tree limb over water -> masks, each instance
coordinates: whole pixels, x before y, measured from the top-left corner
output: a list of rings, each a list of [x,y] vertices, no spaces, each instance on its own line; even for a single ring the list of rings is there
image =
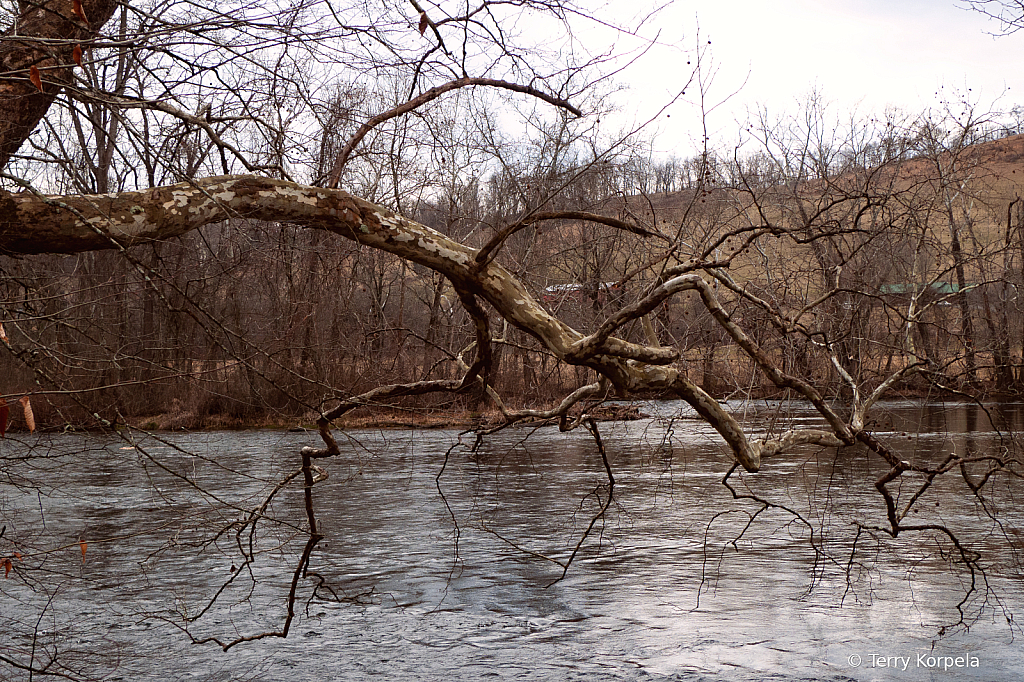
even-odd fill
[[[749,471],[758,471],[763,455],[775,455],[797,444],[839,445],[852,442],[851,432],[808,383],[779,371],[771,360],[729,316],[706,281],[697,274],[680,275],[654,288],[644,299],[613,314],[593,334],[585,335],[551,315],[507,269],[491,260],[480,262],[477,251],[432,229],[342,191],[299,185],[291,182],[251,176],[221,176],[144,191],[101,195],[42,196],[32,192],[0,194],[0,251],[10,254],[71,253],[100,249],[125,248],[167,240],[209,224],[232,219],[286,222],[312,229],[324,230],[426,267],[446,277],[457,289],[471,292],[487,301],[503,319],[540,341],[558,360],[590,368],[609,381],[621,395],[654,390],[673,391],[688,402],[725,438],[737,460]],[[615,330],[644,316],[679,292],[696,290],[717,321],[778,386],[794,389],[822,409],[837,433],[828,437],[817,431],[793,432],[758,443],[750,442],[737,421],[702,389],[688,381],[676,363],[680,355],[676,349],[641,345],[612,335]],[[446,382],[423,386],[421,391],[452,390],[458,386]]]
[[[211,537],[194,542],[203,553],[231,535],[238,566],[197,612],[185,607],[176,623],[194,640],[224,647],[290,633],[307,578],[319,580],[309,599],[332,590],[310,567],[314,550],[331,528],[317,516],[315,487],[327,474],[312,461],[342,454],[332,428],[351,409],[419,398],[493,404],[501,418],[475,430],[477,440],[520,421],[557,419],[561,430],[587,428],[600,459],[602,479],[586,496],[595,506],[557,564],[562,576],[619,502],[615,457],[597,427],[591,405],[611,397],[677,395],[718,432],[735,461],[721,482],[749,522],[734,542],[771,511],[788,513],[808,529],[816,558],[849,568],[863,559],[857,541],[927,536],[971,578],[968,598],[985,570],[959,528],[916,514],[937,495],[935,482],[955,482],[1010,539],[990,501],[991,481],[1021,476],[1019,445],[1009,433],[996,452],[944,452],[940,463],[905,454],[873,408],[891,392],[907,387],[980,400],[984,381],[1010,394],[1024,392],[1017,302],[1024,249],[1022,202],[984,188],[984,154],[1011,157],[1020,150],[994,139],[979,147],[985,116],[944,117],[875,122],[840,139],[813,97],[801,118],[750,123],[757,153],[706,148],[688,161],[655,162],[628,138],[610,140],[601,133],[603,72],[607,55],[540,65],[504,31],[511,6],[561,21],[582,11],[567,1],[479,2],[463,16],[443,15],[441,5],[352,3],[355,21],[337,3],[304,2],[282,13],[251,4],[231,11],[172,2],[141,8],[98,0],[22,3],[0,45],[0,97],[9,115],[0,123],[0,343],[0,374],[18,378],[19,386],[0,385],[2,401],[38,387],[38,401],[63,399],[85,417],[50,410],[50,424],[139,424],[142,400],[175,404],[181,386],[221,410],[266,406],[304,424],[315,418],[323,446],[301,449],[301,468],[282,474],[245,506],[209,495],[195,476],[142,451],[131,428],[119,432],[126,448],[209,502]],[[829,523],[755,486],[804,463],[812,447],[847,463],[866,451],[884,470],[861,477],[885,522]],[[281,623],[250,635],[248,622],[230,635],[193,634],[245,579],[255,590],[258,559],[289,546],[293,550]],[[820,417],[809,429],[785,417],[755,436],[715,395],[806,400]],[[525,151],[507,142],[484,90],[541,108],[520,114],[533,130]],[[281,499],[301,475],[303,517],[289,517]],[[858,537],[835,553],[823,547],[853,526]],[[534,557],[541,555],[487,523],[482,528]],[[281,529],[272,550],[259,547],[271,527]],[[7,665],[41,673],[30,655]],[[248,404],[222,388],[231,381],[247,392]],[[3,544],[0,565],[19,574]],[[449,506],[457,550],[460,523]],[[705,82],[696,70],[684,87]]]

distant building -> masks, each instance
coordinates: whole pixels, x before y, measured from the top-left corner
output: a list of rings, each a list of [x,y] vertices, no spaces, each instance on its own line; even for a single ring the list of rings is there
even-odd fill
[[[552,285],[545,288],[541,298],[546,303],[559,303],[565,301],[579,301],[592,300],[596,297],[600,303],[604,303],[621,292],[621,287],[615,282],[605,282],[601,283],[571,283]]]

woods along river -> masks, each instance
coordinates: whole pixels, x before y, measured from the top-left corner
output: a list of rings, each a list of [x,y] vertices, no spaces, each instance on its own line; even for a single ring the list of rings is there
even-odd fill
[[[214,635],[224,641],[281,627],[292,573],[305,541],[301,475],[283,488],[263,511],[255,536],[233,524],[261,505],[275,485],[299,467],[299,448],[319,444],[315,433],[245,432],[146,435],[23,435],[0,442],[4,470],[0,556],[17,557],[0,593],[5,626],[0,636],[0,677],[29,679],[12,661],[113,679],[196,680],[1012,680],[1024,670],[1021,481],[1003,477],[988,484],[984,507],[955,472],[939,479],[915,504],[907,520],[944,524],[981,557],[973,578],[947,540],[934,533],[902,533],[896,540],[862,526],[885,526],[884,502],[873,486],[884,466],[861,449],[804,448],[768,461],[758,475],[735,473],[722,485],[732,462],[718,436],[679,402],[643,403],[646,420],[598,424],[615,481],[612,503],[581,545],[568,572],[546,557],[565,563],[608,496],[608,477],[598,449],[585,428],[565,435],[554,428],[520,427],[493,434],[472,452],[473,435],[444,430],[336,432],[343,455],[322,462],[330,477],[313,487],[322,540],[309,559],[310,576],[300,580],[290,636],[238,644],[229,650],[190,641]],[[1024,430],[1024,405],[989,406],[1002,415],[994,426],[980,406],[892,401],[875,408],[875,432],[908,460],[934,462],[948,454],[1012,447],[1014,431]],[[819,423],[805,404],[763,402],[730,405],[754,431]],[[894,493],[904,505],[922,480],[910,477]]]

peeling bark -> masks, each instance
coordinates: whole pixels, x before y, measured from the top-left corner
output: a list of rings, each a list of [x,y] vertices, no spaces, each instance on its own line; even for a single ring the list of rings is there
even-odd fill
[[[68,253],[111,248],[123,248],[170,239],[206,225],[230,219],[285,222],[308,228],[326,230],[427,267],[447,277],[466,300],[485,299],[506,321],[537,339],[562,362],[592,368],[623,394],[644,390],[671,390],[685,400],[721,434],[737,459],[748,471],[757,471],[763,457],[800,444],[836,445],[854,442],[855,436],[809,383],[781,372],[751,338],[730,318],[705,280],[695,273],[677,276],[654,288],[644,299],[613,314],[592,334],[586,336],[549,314],[508,270],[488,259],[478,260],[479,252],[427,227],[340,190],[304,186],[286,181],[248,176],[222,176],[139,192],[87,196],[83,195],[46,197],[30,192],[0,194],[0,252],[11,254]],[[758,444],[749,441],[738,422],[710,395],[686,379],[679,366],[677,349],[639,345],[611,335],[624,324],[644,316],[674,294],[695,289],[714,318],[777,386],[792,388],[816,405],[832,426],[835,436],[815,431],[793,432]],[[489,349],[477,349],[478,360],[462,382],[433,382],[382,388],[380,395],[459,390],[476,377],[486,380]],[[338,408],[324,416],[327,421],[338,415]],[[506,419],[523,418],[519,415],[506,412]],[[477,336],[488,346],[487,335]],[[590,388],[575,399],[593,392]]]

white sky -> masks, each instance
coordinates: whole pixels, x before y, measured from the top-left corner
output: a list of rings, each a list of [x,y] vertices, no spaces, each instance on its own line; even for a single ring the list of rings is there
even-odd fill
[[[914,114],[939,105],[942,95],[958,89],[984,109],[1008,110],[1015,104],[1024,104],[1024,33],[1002,37],[990,35],[999,30],[998,22],[958,6],[955,0],[669,0],[659,19],[643,31],[648,35],[660,28],[662,43],[675,43],[691,51],[689,56],[678,48],[658,47],[622,76],[633,90],[619,101],[631,112],[623,121],[647,119],[676,94],[689,73],[685,64],[697,42],[698,26],[701,43],[711,42],[711,56],[717,71],[709,97],[713,104],[729,98],[709,115],[711,138],[732,141],[748,111],[765,105],[772,114],[792,113],[814,86],[831,102],[835,114],[881,112],[893,106]],[[659,120],[656,154],[690,156],[701,133],[691,89],[686,100],[673,105]],[[646,5],[655,5],[651,0],[612,0],[611,9],[620,19]]]

